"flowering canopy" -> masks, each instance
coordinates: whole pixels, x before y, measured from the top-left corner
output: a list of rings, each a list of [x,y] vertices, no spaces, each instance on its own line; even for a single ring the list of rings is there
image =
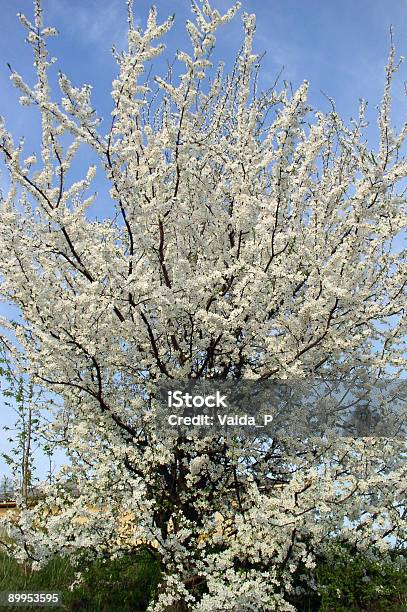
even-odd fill
[[[379,148],[373,152],[364,139],[365,103],[360,106],[358,119],[347,126],[336,112],[315,112],[308,106],[306,81],[296,91],[258,90],[259,57],[252,52],[255,16],[243,14],[244,42],[231,71],[211,63],[217,30],[237,14],[238,3],[222,16],[207,0],[192,4],[194,19],[185,24],[192,49],[176,53],[181,74],[148,78],[147,64],[165,50],[159,40],[172,28],[172,17],[159,26],[156,9],[151,8],[145,30],[135,28],[130,0],[127,51],[115,54],[119,73],[112,86],[113,112],[107,133],[91,102],[91,86],[75,87],[65,74],[59,74],[60,101],[53,98],[48,76],[52,63],[45,42],[56,30],[44,26],[40,0],[35,0],[35,21],[19,15],[35,57],[37,81],[32,87],[16,71],[10,75],[24,105],[34,105],[40,110],[42,134],[39,154],[24,158],[24,142],[15,143],[3,122],[0,126],[0,148],[12,185],[2,199],[0,250],[3,294],[20,307],[26,324],[17,336],[29,361],[28,373],[37,383],[61,395],[64,404],[49,432],[66,446],[71,461],[42,502],[22,513],[13,531],[19,556],[41,562],[57,551],[68,555],[81,548],[97,553],[120,554],[146,542],[158,551],[165,573],[153,610],[181,602],[195,610],[294,610],[289,601],[293,573],[303,566],[310,568],[333,534],[373,550],[386,551],[389,533],[401,547],[406,539],[404,442],[387,439],[272,440],[266,449],[220,438],[181,439],[175,444],[156,436],[149,392],[161,379],[293,379],[368,371],[373,381],[406,366],[401,342],[405,328],[405,267],[396,241],[406,224],[405,195],[399,182],[407,176],[407,161],[402,153],[407,124],[398,132],[391,128],[391,80],[396,67],[393,46],[387,67],[384,94],[378,116]],[[87,214],[98,196],[89,194],[96,171],[105,173],[117,214],[100,222]],[[80,146],[92,149],[99,163],[83,171],[83,179],[72,184],[69,173]],[[117,529],[117,516],[126,510],[134,517],[125,534]],[[103,506],[103,521],[89,506]]]

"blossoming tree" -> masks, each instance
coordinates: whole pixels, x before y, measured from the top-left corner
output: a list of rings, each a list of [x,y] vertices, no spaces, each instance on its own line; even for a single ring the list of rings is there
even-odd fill
[[[39,108],[42,133],[39,154],[24,158],[24,142],[15,142],[3,122],[0,127],[0,149],[12,186],[2,198],[0,249],[3,294],[20,307],[26,325],[18,335],[28,360],[27,375],[64,400],[52,426],[53,437],[66,447],[71,461],[37,507],[25,509],[9,528],[16,542],[15,554],[39,564],[57,552],[69,555],[84,549],[95,554],[119,555],[145,545],[162,560],[163,578],[152,609],[237,610],[295,610],[289,602],[295,571],[311,567],[334,536],[384,554],[391,533],[394,547],[406,543],[404,442],[386,438],[344,438],[312,440],[271,440],[267,448],[217,437],[167,439],[158,435],[151,413],[151,390],[158,381],[184,379],[249,380],[291,380],[368,370],[374,379],[399,372],[406,363],[401,342],[405,329],[405,270],[397,239],[407,222],[402,181],[407,175],[407,162],[403,154],[407,123],[397,132],[391,126],[391,79],[397,67],[391,47],[382,102],[378,112],[379,146],[371,150],[365,139],[365,103],[360,106],[358,118],[347,126],[333,107],[329,113],[315,112],[308,106],[306,81],[295,91],[258,88],[259,58],[252,51],[255,15],[243,14],[244,42],[231,71],[211,62],[217,31],[237,14],[238,4],[222,15],[205,0],[192,4],[194,20],[185,23],[191,49],[177,53],[180,79],[148,74],[147,65],[165,49],[158,41],[172,27],[172,17],[158,26],[156,9],[151,9],[144,31],[134,25],[132,1],[128,1],[128,47],[117,56],[118,75],[112,86],[113,109],[109,127],[99,119],[91,101],[91,86],[75,87],[65,74],[59,74],[60,97],[52,95],[49,79],[52,62],[45,41],[57,31],[44,25],[40,0],[35,0],[35,20],[19,15],[34,54],[38,81],[32,86],[13,70],[10,78],[21,93],[21,103]],[[117,214],[100,222],[88,214],[98,197],[89,194],[96,172],[105,173]],[[83,180],[72,183],[71,168],[80,147],[89,147],[99,163],[83,171]],[[129,517],[124,529],[118,527],[122,515]]]

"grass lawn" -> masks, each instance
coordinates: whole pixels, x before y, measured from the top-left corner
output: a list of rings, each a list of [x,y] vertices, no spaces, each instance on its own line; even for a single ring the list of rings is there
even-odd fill
[[[52,610],[83,610],[95,612],[102,611],[110,612],[121,611],[141,612],[145,610],[159,579],[159,564],[145,551],[141,551],[133,556],[128,556],[118,560],[105,562],[99,561],[93,562],[85,574],[85,582],[71,591],[69,587],[75,579],[75,574],[78,570],[72,567],[67,559],[58,557],[51,561],[42,569],[34,573],[27,567],[22,566],[2,553],[0,556],[0,591],[61,591],[63,607],[57,608],[48,608]],[[42,608],[25,606],[26,610],[37,610]],[[23,610],[23,608],[11,607],[1,609]]]
[[[21,566],[4,554],[0,554],[0,591],[60,591],[62,595],[62,607],[50,610],[125,612],[144,612],[160,580],[159,562],[146,550],[141,550],[136,553],[113,561],[94,561],[85,572],[83,582],[72,590],[68,587],[74,582],[77,571],[66,558],[57,557],[38,572],[32,572],[28,566]],[[335,544],[329,558],[321,560],[317,565],[315,575],[319,588],[319,593],[309,590],[308,594],[297,597],[291,601],[300,612],[407,612],[407,561],[403,558],[398,558],[391,562],[382,563],[371,559],[342,545]],[[41,608],[28,606],[3,608],[11,610],[37,610]]]

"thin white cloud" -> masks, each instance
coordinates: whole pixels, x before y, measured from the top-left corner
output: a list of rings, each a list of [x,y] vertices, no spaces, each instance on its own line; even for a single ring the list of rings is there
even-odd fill
[[[114,0],[104,3],[94,0],[79,4],[73,3],[68,0],[52,0],[48,16],[52,19],[53,14],[58,20],[63,19],[65,31],[73,32],[80,38],[85,41],[103,46],[105,49],[107,44],[115,44],[119,49],[125,46],[127,38],[127,19],[125,3],[121,0]]]

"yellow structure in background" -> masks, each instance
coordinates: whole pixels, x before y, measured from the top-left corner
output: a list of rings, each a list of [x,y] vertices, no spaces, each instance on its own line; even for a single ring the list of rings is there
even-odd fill
[[[16,502],[14,501],[11,501],[7,502],[1,502],[0,505],[0,516],[6,515],[10,510],[12,511],[16,511]]]
[[[144,544],[153,548],[158,548],[158,542],[153,540],[132,540],[128,534],[132,532],[132,528],[135,524],[136,518],[134,514],[130,512],[125,512],[120,516],[117,527],[117,540],[126,545],[135,546]],[[232,527],[230,521],[225,521],[220,513],[216,511],[215,516],[216,527],[214,532],[218,535],[228,535]],[[13,514],[19,512],[15,501],[0,502],[0,517],[9,513]],[[88,518],[85,516],[79,516],[72,519],[79,525],[87,523]],[[93,513],[99,513],[103,514],[103,509],[93,506],[89,506],[88,510]],[[173,526],[172,519],[170,519],[169,526],[169,531],[173,531]],[[198,540],[206,539],[205,535],[201,534]]]

